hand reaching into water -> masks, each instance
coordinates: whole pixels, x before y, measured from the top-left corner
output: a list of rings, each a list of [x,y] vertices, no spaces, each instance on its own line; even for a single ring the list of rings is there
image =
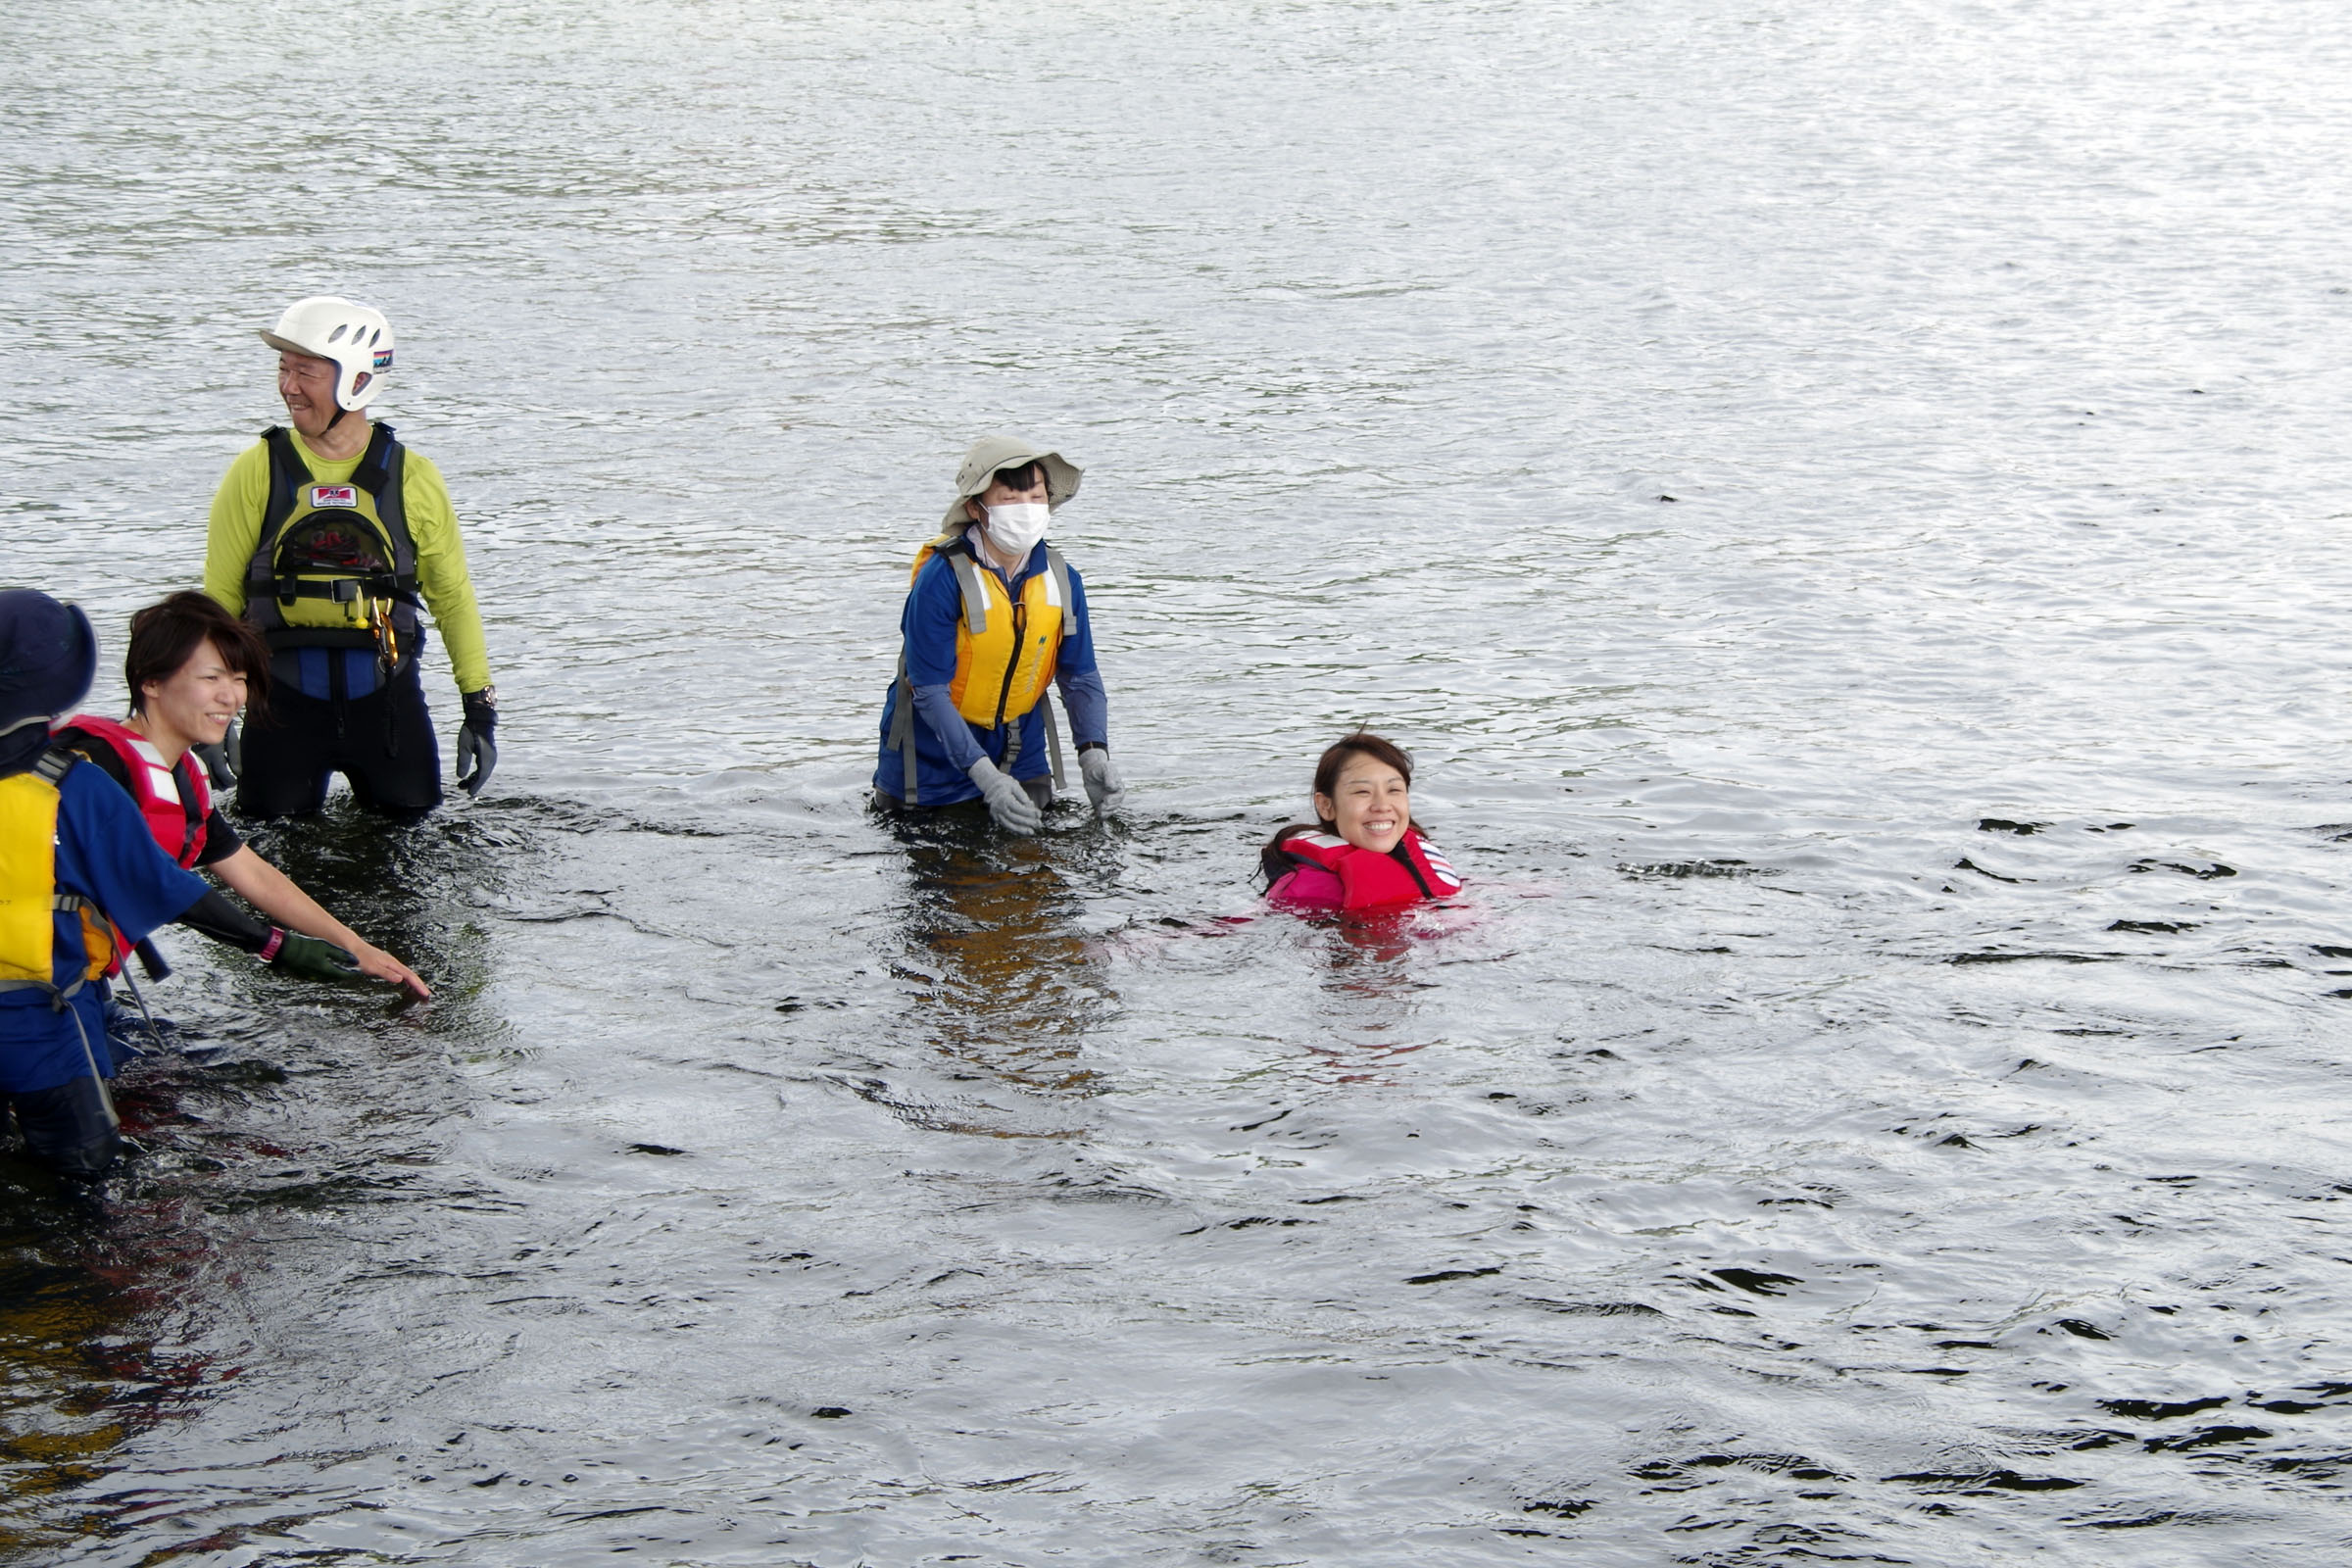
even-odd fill
[[[1043,813],[1024,788],[1016,781],[1006,775],[988,759],[982,758],[974,762],[967,771],[986,803],[992,816],[1001,827],[1018,834],[1036,834],[1043,826]]]
[[[1098,813],[1105,815],[1119,808],[1123,802],[1125,791],[1123,778],[1104,748],[1097,746],[1081,751],[1080,761],[1083,786]]]

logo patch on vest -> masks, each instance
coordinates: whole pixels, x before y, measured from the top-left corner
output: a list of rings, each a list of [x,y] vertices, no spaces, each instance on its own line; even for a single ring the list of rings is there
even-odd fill
[[[356,487],[349,485],[313,485],[310,494],[310,503],[313,508],[345,508],[356,509],[359,504]]]

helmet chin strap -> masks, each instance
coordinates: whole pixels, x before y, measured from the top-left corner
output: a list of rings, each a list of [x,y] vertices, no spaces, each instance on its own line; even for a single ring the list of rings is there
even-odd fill
[[[335,412],[321,431],[322,435],[331,432],[342,418],[359,411],[343,406],[339,386],[335,396]],[[353,390],[355,396],[372,380],[371,374],[362,373],[357,377]]]

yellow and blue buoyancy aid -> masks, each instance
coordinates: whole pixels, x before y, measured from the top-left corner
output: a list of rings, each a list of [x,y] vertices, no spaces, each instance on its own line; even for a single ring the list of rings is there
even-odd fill
[[[403,494],[405,453],[389,425],[377,423],[360,464],[345,483],[318,483],[282,427],[265,432],[270,474],[263,524],[245,573],[246,617],[262,631],[272,650],[291,647],[375,649],[391,671],[415,658],[419,623],[416,546],[407,525]]]
[[[991,729],[1019,720],[1043,703],[1055,670],[1056,659],[1073,599],[1067,563],[1050,543],[1046,547],[1047,569],[1023,580],[1017,601],[998,573],[979,564],[967,533],[951,529],[930,541],[917,552],[909,572],[909,587],[936,554],[946,560],[956,576],[963,611],[956,631],[956,668],[948,692],[958,712],[969,723]],[[917,805],[913,691],[902,650],[893,744],[902,752],[906,802]],[[1044,706],[1054,778],[1058,786],[1064,779],[1060,743],[1050,704]]]
[[[58,888],[55,872],[56,839],[60,799],[59,780],[79,759],[52,750],[30,770],[0,777],[0,989],[38,989],[48,992],[58,1007],[89,981],[107,973],[117,956],[113,927],[90,901]],[[78,964],[58,938],[57,921],[67,913],[78,918],[81,952]]]

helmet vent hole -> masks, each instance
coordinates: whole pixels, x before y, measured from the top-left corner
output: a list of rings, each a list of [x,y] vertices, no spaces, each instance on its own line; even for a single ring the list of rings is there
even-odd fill
[[[331,344],[340,341],[348,329],[348,325],[337,325],[328,336],[327,342]]]
[[[370,333],[368,341],[368,345],[371,347],[381,338],[381,330],[379,329]]]

